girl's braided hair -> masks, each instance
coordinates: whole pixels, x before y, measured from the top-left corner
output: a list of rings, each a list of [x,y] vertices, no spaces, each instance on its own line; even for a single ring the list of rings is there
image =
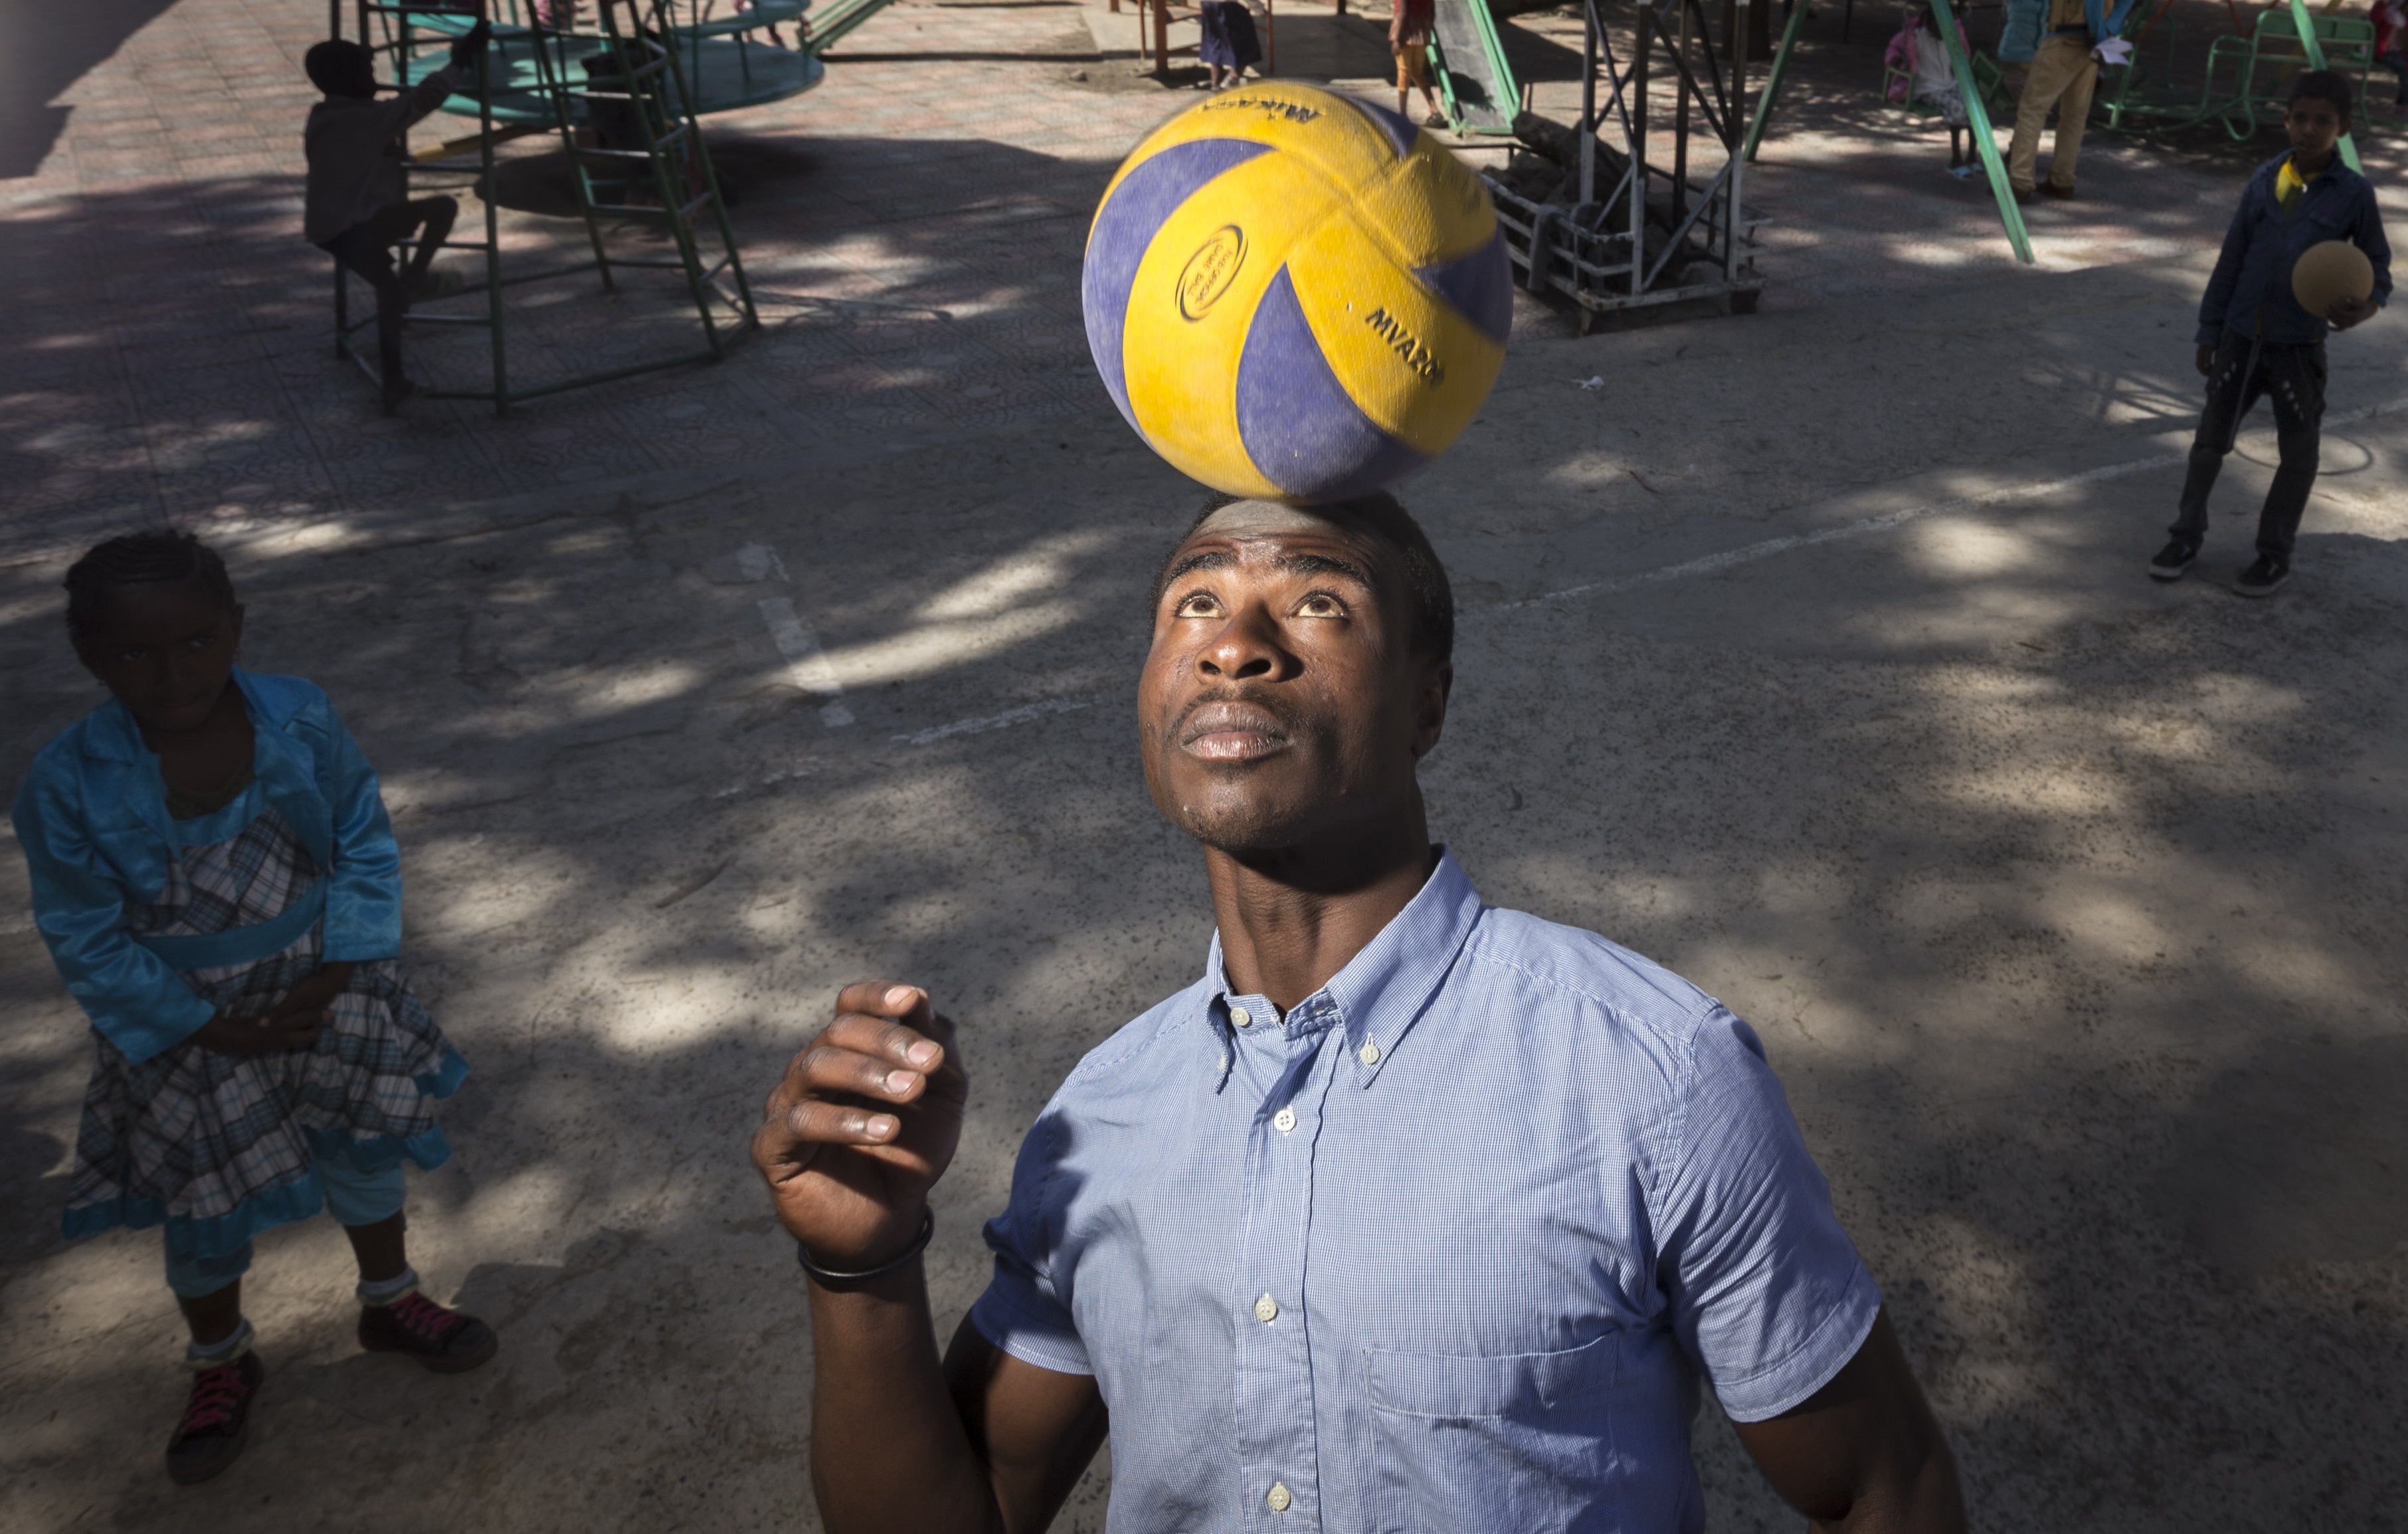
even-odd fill
[[[68,595],[66,621],[71,633],[84,634],[99,620],[109,593],[118,586],[141,583],[190,582],[229,609],[236,605],[236,595],[220,555],[192,534],[161,529],[114,537],[96,544],[69,568],[63,583]]]

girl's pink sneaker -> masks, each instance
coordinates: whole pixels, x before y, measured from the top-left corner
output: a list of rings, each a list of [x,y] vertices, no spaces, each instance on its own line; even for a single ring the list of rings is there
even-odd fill
[[[432,1371],[447,1373],[469,1370],[488,1361],[498,1349],[498,1338],[483,1321],[433,1302],[415,1290],[390,1305],[363,1307],[357,1333],[361,1345],[368,1351],[407,1353]]]

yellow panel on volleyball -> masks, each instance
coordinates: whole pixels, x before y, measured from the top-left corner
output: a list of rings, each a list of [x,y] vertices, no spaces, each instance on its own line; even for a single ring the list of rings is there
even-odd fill
[[[1211,97],[1180,112],[1142,141],[1119,168],[1098,204],[1098,213],[1125,177],[1154,155],[1177,144],[1208,139],[1232,139],[1263,144],[1301,163],[1294,170],[1311,169],[1344,195],[1391,169],[1397,154],[1387,136],[1361,112],[1351,109],[1330,93],[1314,88],[1267,81]]]
[[[1434,457],[1459,435],[1484,400],[1503,360],[1504,349],[1370,243],[1360,222],[1343,216],[1330,218],[1287,253],[1299,306],[1338,383],[1372,422],[1419,452]]]
[[[1480,179],[1449,151],[1426,135],[1418,136],[1412,151],[1354,193],[1355,216],[1361,226],[1390,244],[1392,253],[1403,265],[1415,266],[1470,254],[1487,244],[1497,232],[1493,207]]]
[[[1298,237],[1343,208],[1342,192],[1312,171],[1274,152],[1234,166],[1173,210],[1160,224],[1138,267],[1122,324],[1122,353],[1128,402],[1142,433],[1174,462],[1191,462],[1197,478],[1238,493],[1268,496],[1281,493],[1254,466],[1242,447],[1237,416],[1237,377],[1249,326],[1266,289]],[[1233,213],[1243,215],[1235,272],[1202,309],[1182,291],[1182,276],[1225,247]]]

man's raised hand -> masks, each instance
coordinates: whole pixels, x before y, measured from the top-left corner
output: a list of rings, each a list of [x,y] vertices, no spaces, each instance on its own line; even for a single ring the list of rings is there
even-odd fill
[[[958,1143],[967,1088],[952,1023],[935,1012],[925,992],[908,984],[866,981],[847,987],[837,999],[837,1017],[790,1062],[752,1141],[752,1159],[768,1185],[779,1220],[821,1266],[841,1271],[874,1268],[906,1248],[916,1236],[928,1191],[948,1167]]]

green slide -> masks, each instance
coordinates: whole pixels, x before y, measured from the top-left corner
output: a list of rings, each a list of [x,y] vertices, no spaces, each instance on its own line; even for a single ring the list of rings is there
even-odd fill
[[[1458,133],[1511,136],[1521,95],[1486,0],[1435,0],[1435,56],[1439,80],[1452,127]]]

